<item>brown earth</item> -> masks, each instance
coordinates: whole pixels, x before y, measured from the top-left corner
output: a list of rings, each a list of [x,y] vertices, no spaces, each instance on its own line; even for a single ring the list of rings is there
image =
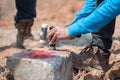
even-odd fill
[[[59,25],[63,26],[67,24],[71,23],[71,22],[74,18],[75,17],[75,13],[80,10],[83,5],[84,1],[85,0],[68,0],[64,1],[60,0],[51,0],[53,1],[47,0],[38,0],[37,7],[37,18],[35,19],[35,23],[33,29],[32,27],[32,32],[36,39],[40,38],[39,37],[39,32],[40,26],[42,23],[46,23],[50,25]],[[17,32],[14,26],[14,16],[16,12],[14,1],[15,0],[1,0],[0,3],[0,66],[4,67],[6,62],[6,59],[11,55],[17,52],[23,51],[21,50],[23,49],[19,49],[15,47],[16,36]],[[120,44],[120,16],[117,17],[115,32],[113,38],[113,44],[111,49],[112,53],[110,57],[109,62],[111,66],[111,68],[107,73],[106,71],[105,76],[101,75],[103,74],[97,71],[92,71],[87,73],[83,71],[81,75],[77,74],[78,78],[73,80],[120,80]],[[70,46],[66,46],[70,49],[74,49],[73,51],[77,53],[84,47],[82,46],[78,46],[68,45]],[[1,72],[2,67],[1,69],[0,67],[0,75],[5,74]],[[1,79],[2,78],[1,76],[0,78],[0,80],[4,80],[6,79]],[[8,72],[4,72],[7,73],[9,72],[6,70]],[[76,77],[75,75],[74,77]],[[6,74],[5,75],[6,77]]]

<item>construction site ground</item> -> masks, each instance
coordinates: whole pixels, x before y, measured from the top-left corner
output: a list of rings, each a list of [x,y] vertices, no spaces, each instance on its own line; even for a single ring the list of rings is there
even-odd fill
[[[33,25],[32,29],[32,33],[36,39],[39,39],[40,27],[40,26],[42,23],[46,23],[50,25],[57,25],[64,26],[72,22],[72,21],[75,17],[76,12],[78,12],[82,7],[84,3],[84,0],[63,0],[65,1],[59,0],[38,0],[37,3],[37,16],[35,19],[34,25]],[[15,44],[16,40],[17,31],[14,25],[14,17],[16,13],[15,4],[14,0],[1,0],[0,3],[0,66],[4,67],[6,64],[6,59],[11,55],[17,52],[19,52],[23,50],[23,49],[16,48]],[[104,77],[100,77],[103,75],[100,72],[96,71],[93,70],[93,71],[86,73],[83,72],[82,74],[77,80],[120,80],[120,16],[118,16],[116,21],[116,25],[115,30],[113,37],[113,44],[111,49],[112,53],[110,57],[109,62],[112,66],[108,72],[106,72]],[[68,49],[70,49],[75,52],[78,53],[82,50],[85,45],[83,46],[84,45],[77,46],[71,45],[71,41],[70,43],[66,43],[68,44],[66,45],[61,46]],[[88,43],[90,42],[88,38]],[[75,80],[77,79],[73,79]],[[77,45],[77,42],[76,43]]]

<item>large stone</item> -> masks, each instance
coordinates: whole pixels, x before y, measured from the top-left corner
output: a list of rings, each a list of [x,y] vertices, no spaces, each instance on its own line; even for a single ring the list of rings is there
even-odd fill
[[[55,51],[39,50],[25,50],[25,51],[18,53],[15,54],[8,58],[7,62],[7,66],[13,73],[15,80],[72,80],[72,58],[70,54],[69,53],[71,52],[63,51]]]

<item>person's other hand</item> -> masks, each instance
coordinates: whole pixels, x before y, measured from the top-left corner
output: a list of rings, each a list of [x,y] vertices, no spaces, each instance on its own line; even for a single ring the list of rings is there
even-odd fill
[[[49,31],[48,36],[49,42],[50,40],[49,44],[55,44],[60,40],[62,40],[71,39],[71,38],[68,31],[68,27],[63,27],[57,26],[55,27],[51,30]]]

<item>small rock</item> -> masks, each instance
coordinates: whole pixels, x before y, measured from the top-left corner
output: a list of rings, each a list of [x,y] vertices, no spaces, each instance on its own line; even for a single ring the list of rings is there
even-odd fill
[[[109,59],[109,64],[111,65],[117,62],[120,62],[120,54],[111,54],[110,58]]]
[[[77,80],[101,80],[102,75],[101,72],[97,71],[91,71],[86,74],[82,74],[82,77],[81,75],[80,79]]]
[[[10,70],[4,67],[0,67],[0,80],[14,80],[14,78]]]
[[[107,72],[104,78],[104,80],[120,80],[120,62],[116,62],[118,63],[115,63],[111,69]]]

